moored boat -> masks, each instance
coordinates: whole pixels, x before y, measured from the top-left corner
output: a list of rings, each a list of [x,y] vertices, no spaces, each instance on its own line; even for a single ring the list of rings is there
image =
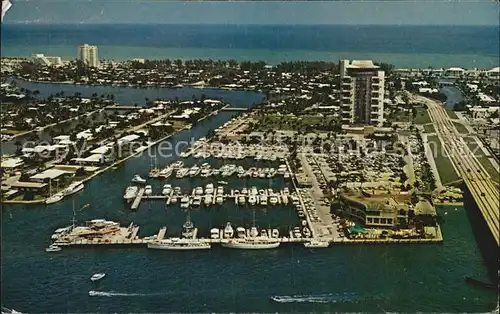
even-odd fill
[[[250,239],[246,239],[231,239],[226,242],[221,242],[221,246],[223,247],[237,249],[271,249],[276,248],[280,246],[280,241],[274,240],[267,238],[260,239],[258,238]]]
[[[146,179],[143,179],[143,178],[139,176],[141,175],[136,174],[131,181],[133,183],[144,184],[146,183]]]
[[[64,198],[64,194],[61,192],[54,194],[46,199],[45,202],[45,204],[52,204],[60,201]]]
[[[203,242],[197,239],[185,239],[174,238],[158,241],[154,241],[147,244],[147,247],[150,249],[175,250],[191,250],[210,249],[211,247],[210,243]]]
[[[304,245],[307,248],[325,248],[329,247],[329,242],[326,241],[312,240],[309,242],[305,242]]]

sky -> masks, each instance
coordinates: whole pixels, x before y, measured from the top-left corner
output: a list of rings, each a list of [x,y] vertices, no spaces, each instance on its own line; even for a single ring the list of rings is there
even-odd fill
[[[75,24],[73,23],[92,24],[123,23],[128,24],[273,24],[315,24],[376,25],[499,25],[499,4],[494,0],[431,0],[409,1],[404,0],[382,1],[367,0],[363,1],[316,1],[294,2],[254,1],[188,2],[153,0],[144,1],[136,0],[10,0],[13,5],[4,18],[4,23]]]

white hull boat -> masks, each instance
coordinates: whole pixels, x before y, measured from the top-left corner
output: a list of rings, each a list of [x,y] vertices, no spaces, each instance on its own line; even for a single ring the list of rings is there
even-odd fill
[[[173,250],[195,250],[210,249],[211,245],[208,243],[202,242],[198,240],[194,239],[170,239],[154,242],[148,243],[147,247],[150,249]]]
[[[104,273],[98,273],[94,274],[90,279],[92,279],[90,280],[94,282],[100,280],[106,276],[106,274]]]
[[[276,248],[280,246],[280,242],[276,241],[268,240],[261,240],[253,239],[255,240],[244,239],[246,240],[240,239],[233,239],[226,242],[221,243],[222,248],[223,247],[237,249],[252,249],[250,250],[259,249],[271,249]]]

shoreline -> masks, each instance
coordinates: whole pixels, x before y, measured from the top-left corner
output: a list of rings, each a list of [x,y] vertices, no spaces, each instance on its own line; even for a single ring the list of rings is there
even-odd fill
[[[41,84],[55,84],[68,85],[91,86],[118,87],[132,88],[141,89],[178,89],[186,87],[198,89],[219,89],[233,91],[231,90],[240,91],[246,91],[251,92],[262,93],[262,91],[254,89],[233,87],[219,86],[211,86],[199,85],[195,82],[196,83],[183,84],[183,87],[167,86],[145,86],[126,84],[115,84],[103,83],[99,84],[91,83],[84,83],[69,81],[48,81],[29,79],[18,77],[13,76],[9,78],[12,79],[22,81],[30,83]],[[141,105],[142,108],[145,105]]]
[[[85,183],[89,181],[107,171],[125,162],[131,158],[135,157],[141,154],[148,149],[181,132],[192,128],[192,124],[188,124],[182,128],[177,130],[172,133],[165,136],[155,141],[150,143],[146,146],[141,146],[141,148],[144,147],[144,149],[139,150],[128,156],[123,159],[121,159],[106,167],[98,170],[86,178],[81,180],[82,183]],[[18,201],[14,200],[4,200],[0,201],[0,204],[41,204],[46,202],[46,198],[38,200],[29,200],[31,201],[21,200]],[[200,122],[212,115],[218,115],[214,114],[219,110],[215,110],[197,120],[199,122]]]

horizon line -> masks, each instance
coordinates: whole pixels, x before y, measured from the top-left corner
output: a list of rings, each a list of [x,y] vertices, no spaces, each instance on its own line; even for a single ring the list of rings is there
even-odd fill
[[[82,25],[86,26],[95,25],[95,26],[102,25],[165,25],[192,26],[229,26],[227,25],[236,26],[351,26],[355,27],[372,26],[416,27],[499,27],[500,24],[387,24],[383,23],[371,24],[346,24],[340,23],[338,24],[334,23],[330,24],[324,23],[299,23],[295,24],[291,23],[282,23],[278,24],[266,23],[166,23],[168,22],[160,23],[137,22],[129,23],[100,22],[98,23],[66,22],[62,23],[54,22],[39,22],[17,21],[4,21],[1,26],[10,25]]]

